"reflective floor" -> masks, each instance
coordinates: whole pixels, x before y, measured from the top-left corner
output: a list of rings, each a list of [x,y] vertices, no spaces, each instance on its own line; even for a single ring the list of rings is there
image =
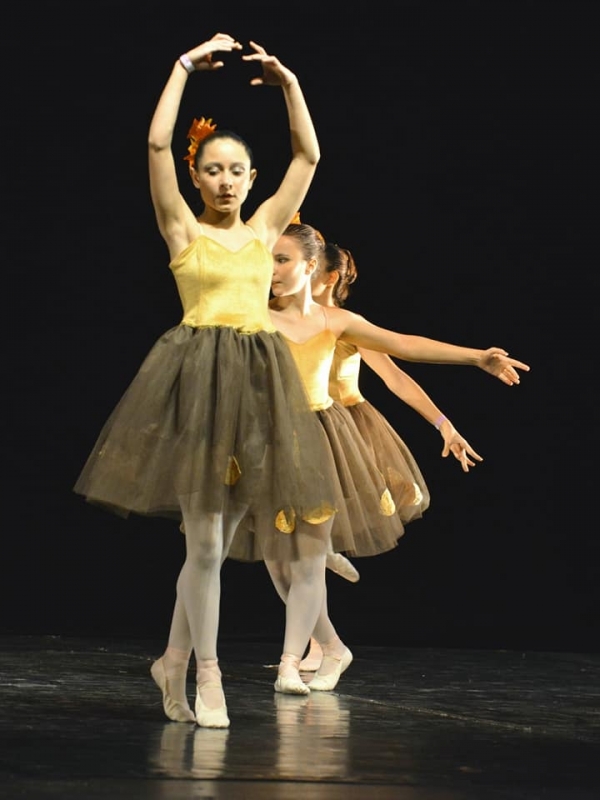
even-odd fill
[[[161,650],[160,642],[85,640],[49,637],[0,637],[1,778],[0,797],[12,800],[46,798],[105,800],[210,800],[301,800],[388,800],[471,800],[533,798],[548,800],[598,800],[600,796],[600,655],[455,650],[354,648],[355,659],[333,693],[313,693],[307,697],[282,696],[272,690],[279,645],[266,642],[224,642],[219,652],[232,727],[225,732],[165,721],[160,694],[149,677],[149,665]]]

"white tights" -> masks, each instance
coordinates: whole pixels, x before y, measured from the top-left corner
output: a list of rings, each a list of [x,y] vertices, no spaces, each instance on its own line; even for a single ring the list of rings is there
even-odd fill
[[[217,659],[217,644],[221,583],[220,573],[236,529],[246,510],[242,506],[233,511],[229,509],[226,514],[200,514],[194,511],[193,503],[186,499],[181,502],[186,540],[186,559],[177,580],[177,595],[169,634],[168,649],[187,654],[188,660],[193,648],[197,660]]]
[[[185,676],[192,650],[195,655],[198,672],[216,662],[220,599],[220,573],[236,529],[246,510],[242,507],[224,514],[199,514],[187,499],[182,505],[186,542],[186,558],[177,582],[177,595],[169,635],[168,645],[163,656],[164,667],[170,678],[170,688],[174,700],[186,704]],[[327,617],[325,577],[326,552],[321,555],[301,557],[291,563],[267,562],[267,568],[284,575],[286,612],[286,619],[283,652],[301,658],[306,648],[313,630],[320,641],[328,641],[336,633]],[[302,536],[302,526],[309,524],[302,521],[294,535]],[[331,527],[332,520],[322,524]]]
[[[329,617],[327,602],[327,593],[325,581],[323,578],[321,589],[306,603],[305,618],[301,624],[293,626],[304,636],[309,619],[315,619],[313,627],[309,629],[309,639],[311,634],[321,646],[338,639],[338,635]],[[286,622],[290,619],[289,603],[292,598],[293,585],[292,564],[273,561],[264,561],[279,596],[286,605]],[[294,649],[288,651],[288,646],[284,645],[284,652],[290,652],[301,657],[306,649],[307,639],[303,638],[304,643],[302,651],[298,652],[298,646],[294,641]],[[314,618],[315,606],[317,606],[317,614]]]

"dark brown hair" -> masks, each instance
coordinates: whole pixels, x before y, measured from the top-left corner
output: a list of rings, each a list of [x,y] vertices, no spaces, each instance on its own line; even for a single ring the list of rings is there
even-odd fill
[[[303,257],[308,261],[313,258],[317,258],[320,264],[325,245],[325,241],[322,235],[316,228],[304,223],[292,223],[287,226],[282,235],[294,238],[302,251]]]
[[[324,247],[320,260],[321,269],[328,273],[336,271],[339,276],[338,280],[334,286],[333,297],[335,304],[340,307],[344,305],[350,292],[350,285],[355,281],[358,276],[357,269],[354,259],[350,251],[341,247],[336,244],[331,242],[327,242]]]
[[[245,140],[235,132],[227,130],[216,130],[200,142],[197,149],[194,160],[194,166],[197,170],[199,160],[206,145],[211,142],[217,139],[230,139],[240,144],[245,150],[250,162],[250,168],[253,168],[253,154],[251,148]]]

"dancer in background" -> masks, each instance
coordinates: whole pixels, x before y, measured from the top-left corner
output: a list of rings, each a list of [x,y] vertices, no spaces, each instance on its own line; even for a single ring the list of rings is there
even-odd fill
[[[347,407],[370,451],[383,473],[399,514],[404,524],[421,517],[429,506],[430,495],[422,474],[409,448],[379,411],[364,398],[358,386],[362,360],[383,380],[389,390],[418,413],[438,430],[443,440],[442,458],[452,454],[465,472],[483,460],[420,386],[386,354],[358,347],[342,340],[337,340],[329,381],[329,396]],[[330,242],[325,242],[311,281],[312,298],[318,303],[327,307],[343,307],[358,275],[356,264],[350,251]],[[301,671],[317,671],[322,659],[322,650],[316,639],[312,636],[309,651],[300,664]]]
[[[530,370],[526,364],[511,358],[500,347],[481,350],[457,346],[417,336],[404,335],[375,326],[360,316],[337,306],[327,307],[316,302],[312,296],[311,278],[318,266],[323,244],[322,238],[317,230],[305,224],[290,224],[273,249],[274,264],[271,307],[272,320],[289,344],[307,389],[312,406],[319,417],[329,440],[343,491],[349,505],[360,496],[360,467],[356,458],[368,459],[371,465],[375,463],[369,449],[364,457],[365,442],[349,410],[341,403],[333,400],[329,393],[329,378],[337,344],[342,342],[361,348],[389,354],[401,359],[428,363],[467,364],[477,366],[511,386],[521,382],[517,369]],[[322,648],[323,658],[316,675],[308,684],[310,690],[328,691],[335,687],[341,675],[352,661],[352,654],[341,640],[329,618],[325,599],[313,635]],[[375,530],[337,512],[331,530],[333,550],[357,556],[375,555],[390,549],[397,543],[386,539],[387,527],[383,525]],[[289,597],[290,577],[287,564],[269,559],[264,559],[274,584],[284,601]],[[396,519],[401,519],[390,495],[389,513]],[[237,532],[230,552],[234,558],[239,537]]]

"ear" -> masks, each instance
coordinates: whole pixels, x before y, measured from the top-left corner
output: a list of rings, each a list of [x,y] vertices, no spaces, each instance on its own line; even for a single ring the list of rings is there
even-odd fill
[[[249,183],[249,189],[251,189],[255,180],[257,176],[257,169],[253,168],[250,170]]]
[[[195,188],[199,189],[200,187],[198,177],[198,175],[195,168],[190,164],[189,169],[189,173],[192,181]]]
[[[328,276],[326,282],[325,280],[325,285],[329,287],[333,287],[338,281],[340,276],[338,270],[335,270],[327,274]]]
[[[307,261],[306,274],[312,276],[316,269],[318,265],[318,260],[315,256]]]

